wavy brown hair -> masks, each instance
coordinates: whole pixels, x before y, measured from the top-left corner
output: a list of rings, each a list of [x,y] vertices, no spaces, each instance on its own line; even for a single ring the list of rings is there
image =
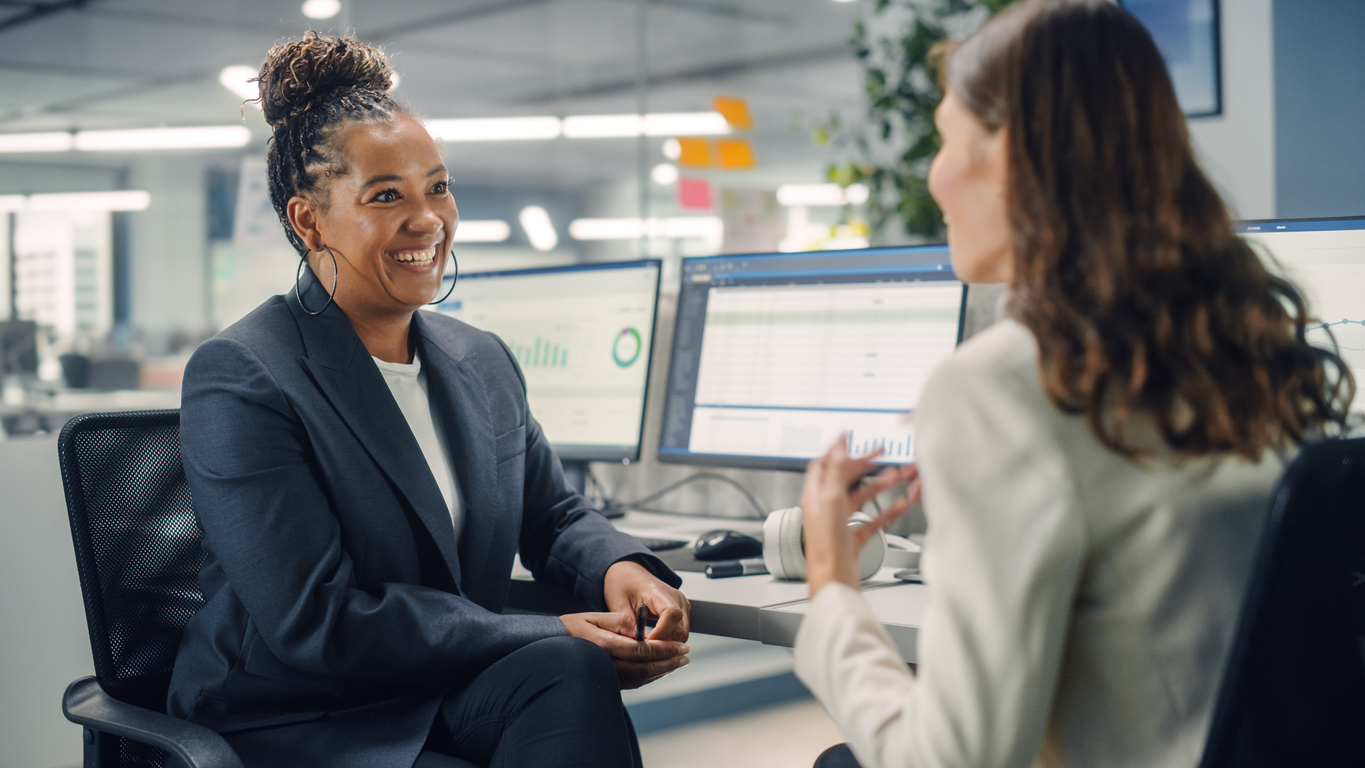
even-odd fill
[[[1007,130],[1008,206],[1016,253],[1009,312],[1032,331],[1039,345],[1041,378],[1048,395],[1064,411],[1084,414],[1102,444],[1132,459],[1146,453],[1124,439],[1135,413],[1150,414],[1166,443],[1184,457],[1229,451],[1255,461],[1268,449],[1284,447],[1332,425],[1344,426],[1355,386],[1348,367],[1335,352],[1311,346],[1304,338],[1309,309],[1296,286],[1269,271],[1248,244],[1235,234],[1227,208],[1195,162],[1184,120],[1160,53],[1144,28],[1124,10],[1105,0],[1028,0],[1001,13],[947,56],[946,85],[988,130]]]

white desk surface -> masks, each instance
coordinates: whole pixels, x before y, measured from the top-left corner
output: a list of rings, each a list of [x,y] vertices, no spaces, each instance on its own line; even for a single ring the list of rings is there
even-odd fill
[[[683,581],[681,589],[692,605],[691,626],[695,632],[760,641],[771,645],[792,646],[809,594],[805,581],[784,581],[765,575],[711,579],[699,572],[678,572]],[[635,535],[693,540],[706,530],[729,529],[761,537],[762,521],[737,518],[696,517],[633,512],[613,522],[618,529]],[[508,604],[521,608],[573,610],[572,606],[562,602],[564,595],[555,585],[534,585],[530,573],[517,561],[514,565],[514,583]],[[878,616],[887,615],[888,629],[909,661],[913,661],[915,625],[924,607],[915,601],[906,609],[899,598],[878,598],[873,607]],[[921,585],[907,585],[894,580],[894,568],[884,568],[863,586],[869,596],[880,592],[910,590],[912,595],[924,594],[921,602],[927,601],[927,591]]]

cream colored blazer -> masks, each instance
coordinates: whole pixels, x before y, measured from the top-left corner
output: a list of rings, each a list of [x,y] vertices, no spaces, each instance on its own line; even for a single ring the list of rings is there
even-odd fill
[[[1040,387],[1035,338],[1018,322],[1004,320],[961,346],[930,378],[916,412],[918,452],[928,524],[923,571],[933,597],[917,639],[918,677],[912,675],[856,590],[832,584],[818,594],[796,640],[796,672],[837,722],[864,768],[899,766],[1194,766],[1198,762],[1269,496],[1283,465],[1272,452],[1257,465],[1234,457],[1210,457],[1175,465],[1162,459],[1141,467],[1102,447],[1081,417],[1062,413]]]

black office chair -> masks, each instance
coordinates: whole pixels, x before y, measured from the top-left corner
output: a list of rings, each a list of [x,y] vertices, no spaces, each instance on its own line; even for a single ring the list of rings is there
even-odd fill
[[[1252,768],[1301,765],[1322,768],[1365,765],[1365,439],[1327,441],[1305,448],[1286,470],[1275,493],[1216,704],[1201,768]]]
[[[242,762],[222,737],[214,731],[165,714],[165,703],[173,665],[185,624],[205,602],[196,578],[205,558],[179,451],[179,410],[87,414],[70,420],[60,434],[58,449],[96,674],[71,683],[63,698],[65,717],[84,727],[85,768],[157,768],[173,765],[195,768],[242,768]],[[471,763],[428,751],[419,757],[422,768],[478,768]]]
[[[165,410],[83,415],[69,421],[60,434],[58,450],[96,674],[71,683],[62,699],[67,719],[84,726],[84,765],[88,768],[158,768],[171,763],[172,754],[185,766],[240,768],[240,760],[220,735],[206,728],[166,715],[165,704],[170,676],[185,623],[205,603],[196,578],[204,557],[199,545],[200,535],[179,454],[179,411]]]

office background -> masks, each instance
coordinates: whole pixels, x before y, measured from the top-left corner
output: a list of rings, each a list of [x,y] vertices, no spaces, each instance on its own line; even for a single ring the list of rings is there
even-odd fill
[[[68,352],[138,361],[137,384],[156,397],[175,397],[179,368],[194,346],[270,295],[288,290],[296,262],[270,214],[250,205],[268,132],[257,112],[220,81],[229,66],[256,66],[270,44],[309,29],[354,29],[366,40],[384,44],[402,80],[396,92],[429,119],[710,112],[718,96],[742,99],[752,116],[752,129],[730,128],[724,139],[746,141],[754,163],[692,168],[665,154],[669,135],[489,142],[447,141],[446,152],[464,220],[507,223],[505,241],[460,243],[461,266],[473,270],[657,256],[665,263],[641,460],[629,466],[598,464],[593,470],[616,499],[636,499],[694,471],[655,461],[680,257],[789,246],[812,248],[907,242],[893,231],[868,232],[860,205],[781,204],[780,188],[821,183],[841,150],[812,141],[812,129],[835,113],[855,120],[863,111],[862,70],[847,43],[854,21],[868,13],[868,0],[572,0],[346,1],[330,19],[308,20],[295,0],[87,0],[37,0],[0,7],[0,148],[5,135],[165,126],[247,126],[251,136],[245,147],[185,150],[0,152],[0,201],[43,194],[140,190],[151,196],[146,209],[97,215],[4,213],[0,310],[8,314],[21,252],[35,254],[94,236],[95,259],[108,261],[97,318],[42,336],[43,376],[55,379],[57,355]],[[1365,5],[1355,0],[1223,0],[1220,9],[1222,113],[1189,121],[1200,157],[1240,218],[1365,215],[1365,153],[1359,150],[1365,118]],[[4,765],[52,767],[79,763],[79,730],[59,715],[60,688],[90,668],[89,653],[51,438],[13,420],[0,450],[0,734]],[[724,485],[697,482],[657,502],[662,509],[735,516],[749,514],[746,500]],[[793,473],[723,470],[774,509],[795,502],[800,480]],[[761,716],[773,734],[826,733],[817,713],[799,709]],[[997,293],[982,289],[969,297],[968,333],[992,320]],[[538,242],[520,219],[529,206],[543,208],[553,225],[555,243]],[[618,221],[616,239],[578,239],[570,223],[583,219]],[[651,219],[676,220],[681,237],[630,235]],[[720,644],[717,653],[757,667],[782,661]],[[745,740],[722,720],[709,738]],[[59,228],[56,245],[41,238]]]

